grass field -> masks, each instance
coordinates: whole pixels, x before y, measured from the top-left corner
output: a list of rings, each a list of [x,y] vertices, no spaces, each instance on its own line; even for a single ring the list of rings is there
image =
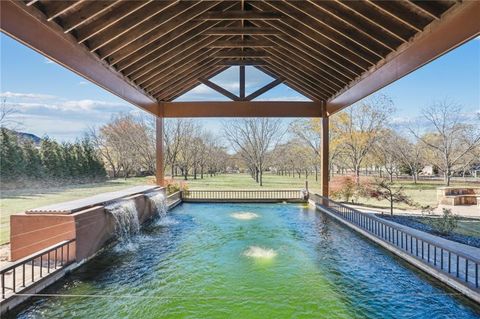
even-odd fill
[[[70,186],[51,188],[10,190],[2,191],[0,201],[0,244],[8,241],[9,235],[9,223],[10,215],[34,208],[50,204],[82,198],[100,193],[114,191],[142,184],[152,183],[153,179],[149,177],[141,178],[117,179],[95,184],[69,185]],[[305,178],[272,175],[264,174],[264,186],[260,187],[248,174],[226,174],[212,177],[207,176],[203,179],[189,179],[187,183],[191,189],[289,189],[300,189],[305,187]],[[415,201],[424,205],[436,205],[436,188],[441,186],[441,182],[420,182],[416,185],[411,182],[404,181],[405,192]],[[389,207],[387,202],[361,198],[358,203],[374,207],[384,208]],[[319,191],[320,183],[315,181],[314,175],[308,179],[310,191]],[[466,233],[473,227],[478,230],[478,225],[469,223],[464,225]],[[404,204],[394,205],[398,208],[405,209],[409,207]]]

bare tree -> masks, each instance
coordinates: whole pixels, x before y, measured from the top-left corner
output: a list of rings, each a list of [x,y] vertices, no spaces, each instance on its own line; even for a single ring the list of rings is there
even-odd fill
[[[242,157],[251,171],[256,182],[263,186],[263,172],[266,168],[269,153],[281,139],[285,131],[279,119],[263,118],[236,119],[224,123],[223,129],[226,139],[230,142],[232,146]]]
[[[399,160],[406,166],[408,167],[411,173],[414,183],[416,184],[418,179],[418,175],[425,163],[425,153],[419,143],[414,143],[403,137],[397,135],[394,143],[395,147],[395,150]]]
[[[381,136],[375,145],[373,151],[375,157],[378,162],[381,166],[381,169],[385,170],[389,176],[390,182],[393,182],[393,175],[398,173],[400,164],[398,153],[396,148],[397,136],[392,130],[386,130],[380,134]]]
[[[171,170],[171,175],[174,179],[179,154],[181,145],[181,139],[183,135],[184,137],[183,131],[189,127],[185,124],[187,120],[181,119],[167,119],[165,122],[164,136],[165,152],[165,158],[164,169],[166,169],[166,166],[169,165]]]
[[[337,115],[335,121],[331,125],[332,131],[337,138],[338,147],[341,149],[341,156],[348,162],[355,174],[357,185],[359,182],[361,165],[380,137],[380,134],[389,120],[390,116],[394,111],[393,103],[390,98],[384,95],[377,95],[362,103],[352,106],[348,110]]]
[[[0,127],[3,128],[7,128],[14,129],[16,125],[19,125],[18,121],[17,121],[12,118],[13,116],[16,112],[15,107],[8,103],[6,98],[3,98],[0,105]]]
[[[423,109],[423,116],[429,125],[428,129],[432,131],[420,133],[413,129],[411,131],[417,139],[430,149],[430,153],[429,160],[443,172],[445,185],[449,186],[451,178],[456,169],[461,169],[469,153],[475,152],[480,145],[480,124],[478,118],[474,119],[471,123],[465,122],[465,116],[462,112],[462,107],[451,101],[445,100],[434,104]]]
[[[119,176],[120,172],[126,178],[134,174],[140,175],[155,174],[155,130],[154,121],[148,118],[122,114],[113,118],[110,122],[103,126],[98,130],[91,130],[90,134],[98,151],[111,170],[114,176]]]

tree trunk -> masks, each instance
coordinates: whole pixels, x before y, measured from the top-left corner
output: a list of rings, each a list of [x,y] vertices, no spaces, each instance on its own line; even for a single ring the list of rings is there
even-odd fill
[[[359,166],[355,166],[355,181],[358,186],[360,183],[360,168]]]
[[[260,186],[263,186],[263,174],[262,170],[260,170],[259,175],[259,180]]]
[[[390,198],[390,211],[392,217],[393,215],[393,196],[391,193]]]

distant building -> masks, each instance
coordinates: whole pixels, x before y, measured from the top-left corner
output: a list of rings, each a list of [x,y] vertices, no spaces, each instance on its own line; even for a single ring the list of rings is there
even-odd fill
[[[427,176],[431,176],[435,175],[434,173],[434,169],[433,165],[428,165],[424,167],[423,167],[420,173],[420,175]]]

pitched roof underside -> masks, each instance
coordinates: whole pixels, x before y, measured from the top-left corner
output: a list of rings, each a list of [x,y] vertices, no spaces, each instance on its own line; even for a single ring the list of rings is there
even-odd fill
[[[366,73],[382,64],[389,55],[398,52],[431,23],[459,4],[455,0],[402,1],[178,1],[153,1],[147,0],[125,1],[85,1],[29,0],[23,4],[41,12],[45,19],[59,25],[63,30],[94,55],[108,64],[157,101],[171,101],[198,85],[202,79],[212,77],[232,65],[254,65],[261,70],[283,80],[285,84],[315,101],[328,101],[338,95]]]

